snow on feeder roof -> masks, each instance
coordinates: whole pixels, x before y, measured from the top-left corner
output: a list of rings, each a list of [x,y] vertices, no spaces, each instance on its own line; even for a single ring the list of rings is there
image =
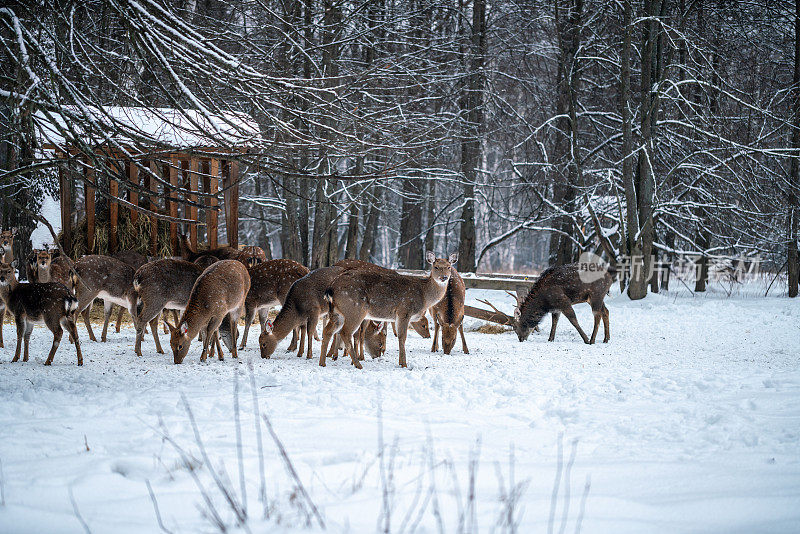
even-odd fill
[[[156,108],[110,106],[96,107],[62,106],[61,113],[53,112],[47,113],[39,111],[34,116],[37,132],[46,149],[73,144],[72,139],[79,139],[91,144],[154,145],[179,149],[230,147],[242,148],[248,145],[253,138],[259,135],[258,125],[248,115],[239,112],[207,113],[192,109]]]

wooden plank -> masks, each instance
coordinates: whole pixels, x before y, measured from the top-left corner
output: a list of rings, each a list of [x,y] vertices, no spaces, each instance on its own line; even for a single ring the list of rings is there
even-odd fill
[[[128,179],[131,184],[128,194],[128,199],[131,204],[138,206],[139,195],[137,190],[133,188],[139,187],[139,170],[137,164],[131,160],[127,165],[128,174]],[[138,211],[131,209],[130,212],[130,221],[135,224],[138,220],[139,215]]]
[[[169,192],[168,212],[171,217],[177,218],[178,214],[178,196],[177,189],[179,185],[179,175],[182,171],[181,166],[181,162],[177,155],[170,156],[169,175],[169,182],[173,189]],[[170,246],[174,255],[178,253],[179,249],[177,233],[177,223],[169,222],[170,242]]]
[[[89,184],[95,184],[95,170],[91,161],[87,160],[84,162],[88,165],[85,169],[85,175],[86,181],[84,185],[85,195],[85,207],[87,223],[87,254],[93,254],[95,242],[95,200],[96,188]]]
[[[515,293],[519,290],[526,292],[532,287],[537,278],[536,276],[518,275],[505,275],[501,273],[482,273],[475,275],[469,273],[465,273],[461,275],[466,288],[471,289],[481,289],[504,290],[510,291]],[[425,270],[398,269],[399,273],[417,276],[427,276],[429,271]]]
[[[158,219],[152,215],[150,216],[151,222],[150,251],[151,255],[156,256],[158,255]],[[158,211],[158,205],[156,201],[158,197],[158,183],[156,179],[151,176],[148,176],[149,186],[151,193],[149,201],[149,210],[154,213]],[[149,164],[151,173],[158,175],[160,174],[158,161],[150,160]]]
[[[206,211],[207,235],[209,248],[216,248],[218,245],[218,210],[217,212],[218,201],[216,197],[209,197],[207,201],[209,207]],[[219,166],[220,162],[218,159],[211,159],[208,180],[208,184],[205,188],[205,193],[217,194],[219,189],[219,185],[218,179],[220,168]]]
[[[224,163],[223,184],[225,191],[224,197],[226,222],[226,231],[229,246],[236,248],[238,247],[238,214],[239,192],[238,180],[239,178],[239,162],[231,159]]]
[[[189,163],[189,183],[188,187],[189,193],[186,198],[191,202],[197,202],[197,195],[193,193],[198,191],[199,174],[200,170],[199,168],[200,162],[199,158],[195,157],[191,157]],[[197,250],[198,232],[197,224],[189,224],[189,237],[193,250]],[[188,218],[194,221],[198,221],[198,209],[196,206],[188,205]]]
[[[68,163],[62,162],[59,166],[60,200],[61,208],[61,222],[63,241],[62,245],[67,255],[72,255],[72,234],[71,219],[73,205],[72,200],[71,181],[70,172],[67,167]]]
[[[109,205],[109,248],[110,252],[117,252],[118,248],[118,216],[119,206],[117,201],[110,200]],[[119,193],[119,181],[110,178],[109,183],[109,193],[112,198],[117,198]]]

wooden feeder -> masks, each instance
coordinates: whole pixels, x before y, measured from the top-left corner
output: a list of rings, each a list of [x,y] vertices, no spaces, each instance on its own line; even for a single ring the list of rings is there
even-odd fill
[[[72,194],[75,172],[84,172],[84,210],[86,221],[87,251],[94,251],[96,231],[96,189],[89,184],[97,184],[96,168],[103,167],[108,181],[108,252],[115,252],[119,249],[118,228],[121,200],[176,219],[180,217],[187,224],[190,244],[196,251],[198,244],[198,225],[204,225],[208,248],[218,247],[218,194],[222,185],[227,244],[238,248],[239,158],[246,150],[245,139],[258,134],[258,128],[246,117],[236,113],[210,117],[195,111],[120,107],[109,107],[90,110],[98,115],[94,119],[108,125],[110,130],[125,132],[112,141],[97,142],[88,134],[81,149],[65,141],[50,119],[54,117],[59,127],[64,128],[68,122],[60,114],[46,119],[38,115],[37,125],[44,139],[43,149],[55,151],[56,157],[65,159],[65,164],[59,166],[62,240],[68,247],[72,245],[73,218],[76,208]],[[169,242],[173,255],[179,252],[178,221],[169,221]],[[158,219],[152,216],[149,254],[157,255]],[[82,171],[76,171],[75,165],[66,165],[67,159],[77,159],[84,163]],[[136,210],[128,207],[130,222],[137,222],[139,215]],[[200,220],[198,206],[186,202],[200,203],[205,209],[205,221]],[[104,164],[95,166],[90,159],[99,159]],[[89,158],[87,146],[93,150],[93,158]],[[120,197],[121,185],[126,192]],[[197,196],[201,192],[212,196]]]

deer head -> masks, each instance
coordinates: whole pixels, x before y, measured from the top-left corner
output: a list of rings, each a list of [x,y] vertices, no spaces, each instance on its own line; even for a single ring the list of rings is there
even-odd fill
[[[188,352],[191,341],[186,323],[181,323],[178,327],[172,326],[169,322],[165,321],[170,331],[170,346],[172,347],[174,364],[181,364]]]
[[[438,284],[446,286],[449,281],[451,273],[450,267],[458,261],[458,253],[452,253],[447,260],[440,258],[436,258],[436,255],[429,250],[426,255],[427,262],[431,265],[430,277],[438,283]]]
[[[4,248],[7,251],[12,250],[14,238],[17,233],[16,227],[11,229],[0,232],[0,247]]]

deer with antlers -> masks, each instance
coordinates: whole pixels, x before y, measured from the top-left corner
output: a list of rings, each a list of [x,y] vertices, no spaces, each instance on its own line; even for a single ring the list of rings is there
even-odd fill
[[[610,313],[603,301],[614,279],[614,271],[610,269],[585,271],[580,263],[549,267],[544,271],[524,297],[517,297],[517,305],[513,317],[506,315],[487,301],[482,301],[493,308],[494,312],[472,308],[467,309],[469,315],[512,326],[521,342],[525,341],[546,314],[551,313],[551,329],[548,341],[554,341],[557,323],[561,314],[565,315],[578,332],[585,343],[594,344],[601,319],[604,326],[604,344],[610,340]],[[587,336],[578,322],[572,305],[584,302],[590,304],[594,317],[594,325],[591,337]]]

